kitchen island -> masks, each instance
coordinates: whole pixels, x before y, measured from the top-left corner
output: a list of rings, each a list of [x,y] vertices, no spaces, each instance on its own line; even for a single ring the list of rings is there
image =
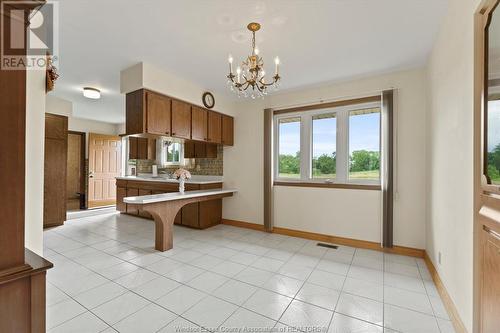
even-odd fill
[[[133,197],[178,192],[179,185],[177,180],[168,178],[164,176],[155,177],[140,174],[139,176],[116,177],[117,197],[116,209],[122,213],[145,218],[153,219],[152,215],[148,212],[143,210],[141,212],[136,205],[126,203],[123,199],[126,197]],[[177,214],[175,218],[175,224],[194,228],[203,229],[221,223],[222,217],[222,199],[191,203],[184,206]],[[217,189],[222,188],[223,182],[222,177],[216,176],[194,176],[185,182],[185,190],[189,191]]]
[[[124,202],[135,207],[141,212],[147,212],[152,215],[155,223],[155,249],[159,251],[166,251],[173,248],[173,231],[172,227],[174,223],[175,217],[185,205],[194,204],[202,204],[207,202],[223,200],[221,198],[232,196],[237,190],[225,189],[213,189],[207,190],[188,191],[183,193],[177,192],[124,198]]]

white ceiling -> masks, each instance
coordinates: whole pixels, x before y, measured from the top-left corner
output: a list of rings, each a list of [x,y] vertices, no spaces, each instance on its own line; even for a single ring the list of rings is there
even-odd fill
[[[143,60],[194,82],[215,93],[216,98],[222,95],[233,96],[226,87],[227,57],[230,52],[238,62],[250,51],[250,35],[246,29],[247,22],[256,21],[262,23],[262,29],[257,34],[257,44],[268,65],[268,72],[273,71],[273,58],[278,54],[281,60],[282,91],[328,82],[402,69],[412,68],[424,65],[432,46],[447,6],[447,0],[283,0],[263,1],[241,0],[66,0],[60,2],[60,25],[59,68],[61,76],[57,83],[55,95],[74,102],[74,116],[116,123],[125,122],[124,96],[119,94],[120,71]],[[96,101],[83,98],[80,91],[84,85],[102,89],[102,98]]]

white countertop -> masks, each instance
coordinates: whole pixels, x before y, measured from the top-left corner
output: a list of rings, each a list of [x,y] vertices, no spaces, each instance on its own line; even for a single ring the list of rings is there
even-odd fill
[[[212,189],[208,190],[185,191],[183,195],[179,192],[168,193],[152,195],[137,196],[131,197],[127,197],[123,199],[124,202],[130,204],[147,204],[151,203],[171,201],[192,198],[221,194],[231,193],[235,193],[238,191],[234,189]]]
[[[163,175],[159,175],[158,177],[152,177],[152,175],[144,175],[140,174],[139,176],[132,176],[116,177],[116,179],[123,180],[128,180],[145,181],[154,182],[175,183],[179,183],[178,179],[170,179]],[[187,184],[206,184],[223,183],[223,176],[211,176],[193,175],[191,179],[188,179],[184,182]]]

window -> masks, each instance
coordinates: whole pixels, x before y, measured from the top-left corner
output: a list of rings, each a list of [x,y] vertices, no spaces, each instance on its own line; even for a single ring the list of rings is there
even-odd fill
[[[278,181],[322,183],[336,183],[343,184],[350,183],[380,185],[380,148],[381,106],[379,101],[353,105],[333,107],[320,110],[311,110],[291,113],[275,114],[273,119],[275,138],[274,160],[275,179]]]
[[[376,180],[380,178],[380,108],[371,108],[369,109],[362,109],[349,112],[349,179],[369,179]]]
[[[297,179],[300,178],[300,150],[301,130],[300,132],[301,121],[301,117],[290,118],[280,119],[278,123],[279,137],[279,141],[278,146],[279,152],[278,156],[279,160],[278,167],[279,178],[293,178]]]
[[[487,173],[491,183],[494,184],[500,184],[500,100],[489,99],[487,107],[488,108],[487,117],[488,115],[487,145]]]
[[[183,147],[181,143],[164,140],[162,142],[162,165],[181,165],[183,161]]]
[[[312,178],[317,178],[336,179],[336,144],[337,128],[336,113],[328,113],[326,114],[320,114],[312,117]]]

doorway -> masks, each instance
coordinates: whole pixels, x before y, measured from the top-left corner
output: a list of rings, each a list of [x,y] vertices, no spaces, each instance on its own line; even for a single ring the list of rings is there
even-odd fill
[[[86,209],[85,190],[85,149],[86,135],[84,132],[68,131],[68,144],[67,167],[66,197],[67,205],[67,210],[70,211]]]
[[[88,208],[94,208],[108,206],[116,205],[116,177],[121,176],[121,138],[120,136],[89,133],[89,162],[88,185]]]

